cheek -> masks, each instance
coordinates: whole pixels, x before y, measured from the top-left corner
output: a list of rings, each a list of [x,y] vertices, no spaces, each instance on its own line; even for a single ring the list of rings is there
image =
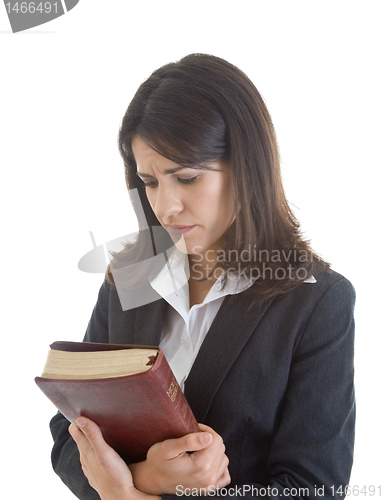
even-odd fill
[[[216,193],[211,192],[210,194],[200,200],[195,200],[195,206],[198,207],[200,218],[204,221],[206,226],[209,226],[212,233],[215,237],[228,229],[234,218],[234,209],[229,197],[223,194],[222,192]]]
[[[154,212],[155,203],[156,203],[155,197],[153,193],[151,194],[147,188],[146,192],[146,196],[150,206]]]
[[[208,185],[197,194],[198,202],[201,203],[201,206],[207,207],[215,212],[220,210],[222,211],[225,207],[225,203],[228,196],[225,183],[216,181]],[[197,203],[197,199],[195,199],[195,203]]]
[[[226,219],[234,214],[234,207],[232,187],[230,183],[224,181],[213,191],[211,196],[212,202],[212,209],[219,215],[222,220]]]
[[[216,176],[210,179],[205,185],[196,190],[190,198],[189,202],[189,206],[194,213],[197,213],[207,221],[211,221],[213,223],[227,223],[229,218],[232,223],[234,212],[234,208],[232,186],[229,179],[225,176],[220,176],[219,180]]]

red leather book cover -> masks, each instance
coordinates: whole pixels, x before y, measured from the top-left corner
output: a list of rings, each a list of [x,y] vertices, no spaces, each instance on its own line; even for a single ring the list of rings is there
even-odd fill
[[[107,443],[119,453],[125,461],[132,463],[144,460],[148,449],[154,444],[167,439],[181,437],[186,434],[199,431],[197,422],[174,376],[162,351],[158,347],[146,346],[68,342],[55,342],[50,348],[69,351],[95,351],[137,348],[143,347],[157,349],[158,354],[151,368],[144,372],[126,376],[85,380],[63,379],[55,379],[36,377],[35,381],[37,385],[67,419],[73,423],[81,415],[89,418],[98,424]]]

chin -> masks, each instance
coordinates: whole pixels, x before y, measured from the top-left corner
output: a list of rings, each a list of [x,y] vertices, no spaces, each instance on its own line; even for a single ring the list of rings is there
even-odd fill
[[[173,239],[175,247],[181,252],[185,254],[189,254],[190,252],[188,251],[189,247],[189,245],[187,246],[183,236],[182,238],[178,238],[176,242],[175,239]]]
[[[174,244],[179,251],[189,255],[194,255],[203,254],[204,252],[204,247],[198,244],[191,244],[189,241],[187,245],[183,239]]]

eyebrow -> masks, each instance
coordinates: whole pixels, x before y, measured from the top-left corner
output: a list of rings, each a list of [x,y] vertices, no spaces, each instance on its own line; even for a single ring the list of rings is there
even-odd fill
[[[190,169],[203,169],[203,167],[196,168],[192,167],[184,166],[180,166],[171,169],[167,169],[164,171],[166,175],[167,174],[172,174],[177,172],[183,169],[189,168]],[[136,171],[136,175],[142,178],[152,178],[155,177],[151,175],[143,172],[140,172]]]

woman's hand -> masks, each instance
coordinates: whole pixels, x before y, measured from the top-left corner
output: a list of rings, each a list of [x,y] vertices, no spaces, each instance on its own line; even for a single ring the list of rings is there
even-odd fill
[[[157,500],[157,498],[152,496],[147,495],[136,489],[133,483],[132,475],[127,465],[122,459],[105,441],[98,426],[90,420],[84,417],[80,417],[76,422],[78,426],[71,424],[69,430],[79,449],[82,469],[90,484],[99,494],[102,500]]]
[[[208,493],[208,486],[221,488],[229,484],[230,478],[228,467],[229,460],[225,454],[225,448],[222,438],[211,428],[203,424],[199,424],[202,433],[193,433],[177,439],[172,439],[153,445],[148,451],[146,460],[129,466],[133,475],[133,480],[136,487],[141,491],[152,495],[171,494],[179,493],[186,488],[206,488]]]

